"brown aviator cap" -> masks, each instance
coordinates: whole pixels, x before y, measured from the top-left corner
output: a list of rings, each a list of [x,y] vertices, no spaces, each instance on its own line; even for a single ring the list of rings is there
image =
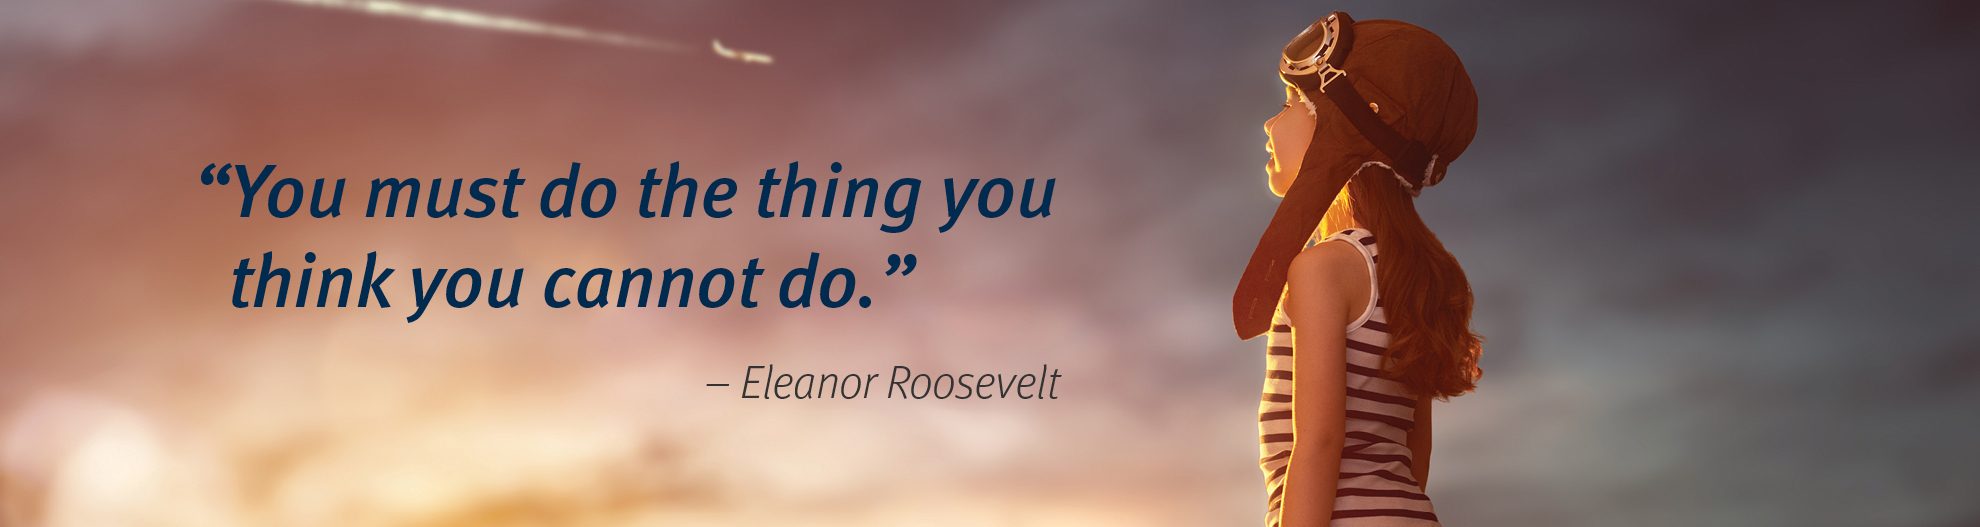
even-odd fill
[[[1233,298],[1234,322],[1239,338],[1250,338],[1268,331],[1273,311],[1284,291],[1288,265],[1312,235],[1338,191],[1357,173],[1393,179],[1412,195],[1443,180],[1449,164],[1465,152],[1476,130],[1477,101],[1473,86],[1455,52],[1436,35],[1420,27],[1394,20],[1355,21],[1338,11],[1310,26],[1286,46],[1281,58],[1280,78],[1303,93],[1319,124],[1296,176],[1248,263]]]

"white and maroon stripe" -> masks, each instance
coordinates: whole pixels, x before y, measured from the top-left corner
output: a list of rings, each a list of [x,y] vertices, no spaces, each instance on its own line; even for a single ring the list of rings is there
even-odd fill
[[[1382,377],[1380,373],[1389,340],[1388,325],[1378,294],[1373,291],[1364,319],[1350,325],[1347,332],[1346,431],[1334,509],[1334,525],[1438,525],[1433,507],[1411,475],[1411,453],[1407,447],[1407,432],[1412,428],[1416,398],[1404,384]],[[1282,305],[1275,313],[1271,331],[1267,335],[1267,372],[1259,409],[1261,470],[1265,473],[1268,501],[1266,524],[1277,527],[1283,503],[1284,486],[1293,442],[1293,357],[1291,327]],[[1361,251],[1369,264],[1372,290],[1374,286],[1375,238],[1363,229],[1348,229],[1322,240],[1345,239]]]

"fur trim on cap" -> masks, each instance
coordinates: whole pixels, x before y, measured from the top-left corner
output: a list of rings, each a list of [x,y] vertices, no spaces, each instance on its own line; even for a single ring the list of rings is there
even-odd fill
[[[1368,161],[1360,165],[1352,176],[1357,178],[1362,171],[1371,166],[1375,166],[1389,171],[1403,189],[1413,197],[1420,196],[1420,189],[1413,185],[1390,165],[1379,161]]]

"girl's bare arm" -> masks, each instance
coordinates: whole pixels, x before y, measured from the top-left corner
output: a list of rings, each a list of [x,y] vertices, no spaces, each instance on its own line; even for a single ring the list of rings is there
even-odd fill
[[[1345,326],[1350,320],[1349,279],[1340,270],[1346,265],[1366,277],[1358,250],[1343,244],[1325,243],[1303,252],[1290,266],[1289,293],[1286,311],[1293,325],[1294,357],[1294,439],[1283,500],[1282,525],[1289,527],[1323,526],[1330,523],[1339,478],[1340,458],[1345,432]]]

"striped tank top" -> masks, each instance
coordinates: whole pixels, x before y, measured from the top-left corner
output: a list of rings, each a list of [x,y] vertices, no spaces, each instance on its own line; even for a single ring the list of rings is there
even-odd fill
[[[1412,428],[1416,398],[1405,384],[1382,377],[1380,371],[1390,337],[1375,281],[1376,243],[1373,234],[1364,229],[1347,229],[1319,241],[1342,239],[1359,250],[1368,264],[1371,288],[1369,304],[1360,318],[1348,325],[1346,333],[1345,431],[1332,525],[1375,526],[1438,526],[1432,504],[1413,477],[1407,434]],[[1293,438],[1293,353],[1291,328],[1282,300],[1268,336],[1267,373],[1259,410],[1261,468],[1265,474],[1268,497],[1266,526],[1279,527]]]

